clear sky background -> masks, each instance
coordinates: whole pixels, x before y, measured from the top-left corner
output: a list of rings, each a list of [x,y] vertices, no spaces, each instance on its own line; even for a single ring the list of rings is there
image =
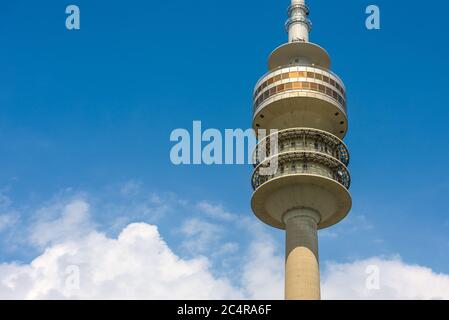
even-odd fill
[[[204,128],[247,128],[251,126],[253,85],[267,70],[268,54],[287,39],[283,26],[289,1],[259,0],[235,1],[117,1],[79,0],[73,3],[81,8],[81,31],[68,31],[65,26],[65,1],[18,1],[2,2],[0,12],[0,216],[0,263],[28,264],[54,242],[40,239],[34,227],[39,224],[49,227],[66,203],[79,198],[89,204],[90,220],[96,229],[114,238],[130,222],[142,222],[157,225],[161,235],[177,255],[187,259],[201,254],[212,260],[212,274],[223,274],[239,265],[238,259],[225,261],[210,254],[213,241],[227,243],[233,252],[247,248],[250,232],[233,228],[229,221],[220,224],[227,229],[222,239],[208,235],[202,248],[192,249],[208,227],[213,235],[215,224],[203,225],[195,233],[186,227],[191,223],[207,223],[198,214],[203,211],[246,217],[254,223],[250,206],[251,166],[174,166],[170,161],[170,133],[177,128],[191,129],[193,120],[201,120]],[[327,49],[332,59],[332,70],[342,78],[347,87],[350,130],[346,140],[351,152],[351,164],[353,208],[349,218],[338,226],[320,233],[320,260],[346,263],[376,257],[400,256],[405,264],[427,266],[437,273],[449,274],[449,169],[449,155],[447,122],[449,117],[449,39],[446,34],[449,5],[446,1],[342,1],[309,1],[313,26],[311,40]],[[365,28],[365,7],[374,3],[381,8],[381,31],[370,31]],[[278,254],[282,255],[283,232],[260,226],[279,246]],[[60,237],[69,230],[70,221],[64,221],[66,229],[58,230]]]

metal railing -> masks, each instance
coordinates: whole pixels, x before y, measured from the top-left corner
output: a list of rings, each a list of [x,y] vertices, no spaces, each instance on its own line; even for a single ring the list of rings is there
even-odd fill
[[[336,159],[323,154],[310,152],[293,152],[278,155],[278,166],[275,173],[267,175],[260,175],[259,172],[263,167],[264,163],[259,164],[254,171],[252,179],[252,184],[254,191],[263,184],[273,179],[285,176],[306,174],[307,175],[314,175],[323,177],[334,180],[342,185],[347,189],[350,189],[351,178],[348,170],[345,165]],[[284,159],[289,155],[291,159]],[[315,166],[319,164],[319,168]]]

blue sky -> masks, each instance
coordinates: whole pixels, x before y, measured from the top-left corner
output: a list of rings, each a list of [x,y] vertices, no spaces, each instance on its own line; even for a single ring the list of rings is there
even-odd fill
[[[187,255],[180,239],[183,220],[196,215],[199,204],[205,201],[233,213],[253,219],[249,203],[251,195],[251,166],[174,166],[170,161],[170,133],[177,128],[191,128],[193,120],[201,120],[204,128],[250,128],[253,86],[266,69],[267,57],[274,48],[287,40],[283,27],[288,1],[174,1],[165,2],[76,0],[81,10],[81,28],[78,32],[65,30],[65,3],[52,1],[18,1],[1,4],[0,17],[0,186],[2,211],[16,213],[16,222],[0,233],[0,262],[30,263],[44,248],[16,239],[25,237],[40,210],[60,199],[87,198],[92,207],[92,219],[100,230],[114,237],[127,223],[138,221],[157,224],[163,237],[180,256]],[[320,260],[346,262],[377,256],[400,255],[406,263],[426,266],[438,273],[449,273],[449,213],[447,199],[449,188],[447,119],[449,115],[449,42],[444,35],[449,4],[440,1],[426,5],[423,14],[421,1],[375,1],[381,10],[381,31],[370,31],[365,28],[365,9],[371,1],[323,1],[308,0],[314,27],[310,39],[328,50],[333,62],[332,68],[344,81],[347,87],[350,130],[346,140],[351,152],[353,210],[348,220],[320,235]],[[244,246],[248,240],[247,233],[233,231],[230,226],[227,242]],[[283,233],[261,226],[280,246],[281,255]]]

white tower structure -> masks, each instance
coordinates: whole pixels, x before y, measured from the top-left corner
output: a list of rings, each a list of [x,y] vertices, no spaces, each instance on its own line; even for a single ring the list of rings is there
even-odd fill
[[[350,177],[347,167],[349,163],[348,149],[342,140],[348,131],[345,87],[341,79],[330,71],[330,59],[328,53],[318,45],[308,42],[312,24],[308,18],[309,10],[304,0],[293,0],[288,10],[289,18],[285,24],[289,35],[289,42],[272,51],[268,62],[269,72],[256,83],[254,94],[253,129],[278,129],[278,154],[257,159],[252,179],[252,183],[254,191],[251,202],[253,211],[258,218],[269,225],[286,231],[285,284],[285,298],[289,300],[308,299],[320,299],[320,284],[317,230],[332,226],[347,216],[352,204],[351,196],[348,191],[350,184]],[[270,175],[263,175],[261,170],[273,157],[278,157],[278,171]],[[270,146],[267,142],[267,154],[271,154]]]

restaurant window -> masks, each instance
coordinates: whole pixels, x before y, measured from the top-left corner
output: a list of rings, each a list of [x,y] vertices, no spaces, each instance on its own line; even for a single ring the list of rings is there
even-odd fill
[[[290,78],[295,78],[299,77],[299,72],[290,72],[289,75]]]
[[[293,88],[294,89],[301,89],[301,82],[295,82],[292,84]]]
[[[338,96],[337,92],[333,91],[332,94],[333,92],[333,97],[337,100],[338,100]]]

